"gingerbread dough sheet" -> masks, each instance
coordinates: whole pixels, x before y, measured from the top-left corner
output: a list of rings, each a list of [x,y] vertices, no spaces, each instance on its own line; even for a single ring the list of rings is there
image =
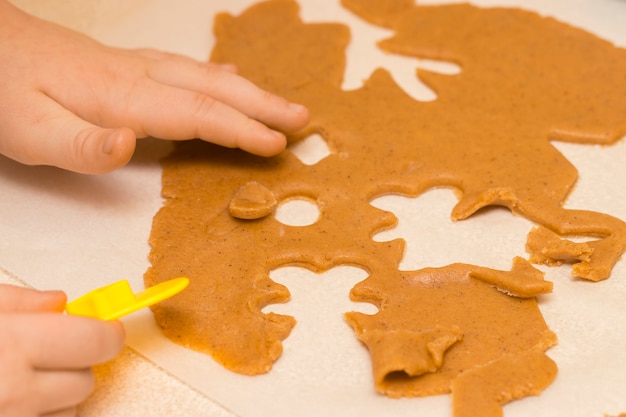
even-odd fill
[[[214,62],[235,62],[241,73],[265,88],[308,106],[313,114],[309,128],[291,140],[296,142],[313,133],[321,135],[332,152],[313,166],[304,164],[289,151],[270,160],[197,142],[182,144],[164,161],[163,192],[166,202],[153,221],[151,263],[145,283],[152,286],[174,275],[188,275],[193,282],[187,292],[152,309],[165,334],[179,344],[208,354],[230,371],[252,375],[268,372],[282,352],[282,343],[296,323],[291,316],[262,312],[264,307],[289,300],[289,290],[270,279],[269,272],[287,266],[302,266],[319,273],[344,264],[359,266],[369,275],[350,291],[353,300],[378,306],[377,314],[347,313],[347,321],[370,352],[376,390],[391,397],[416,397],[452,393],[453,415],[501,415],[500,407],[511,400],[539,394],[555,379],[556,366],[543,352],[557,341],[545,324],[533,297],[553,289],[541,272],[519,257],[509,272],[462,264],[398,273],[404,241],[376,242],[370,237],[396,224],[393,215],[370,206],[371,199],[390,193],[416,197],[435,187],[455,188],[460,199],[451,212],[454,220],[464,220],[486,206],[504,206],[538,224],[527,235],[531,262],[554,265],[571,262],[573,275],[593,282],[607,279],[626,246],[626,223],[611,215],[587,210],[564,209],[562,205],[578,177],[576,170],[549,141],[612,145],[626,132],[626,86],[622,82],[626,67],[626,51],[583,31],[523,10],[478,8],[470,5],[416,6],[410,1],[344,1],[344,5],[367,20],[396,32],[379,45],[386,51],[422,58],[451,61],[462,67],[455,77],[418,70],[417,75],[438,93],[437,99],[428,103],[410,98],[384,69],[377,69],[360,89],[341,90],[350,32],[340,24],[303,24],[295,1],[277,0],[257,4],[236,17],[224,13],[216,18]],[[288,227],[273,216],[276,205],[296,198],[312,200],[319,208],[319,216],[311,225]],[[583,236],[589,239],[580,243],[566,238]]]
[[[208,355],[183,348],[163,337],[148,309],[125,320],[130,345],[165,370],[222,405],[224,413],[234,416],[293,416],[307,416],[452,415],[451,395],[395,399],[376,393],[370,355],[342,316],[347,311],[370,316],[378,311],[371,304],[350,302],[349,291],[372,274],[353,266],[340,266],[318,273],[295,267],[280,268],[271,272],[272,288],[289,287],[290,302],[265,306],[264,312],[296,317],[297,323],[283,342],[282,354],[268,373],[250,378],[225,369]],[[105,177],[86,177],[40,167],[25,167],[0,158],[1,213],[0,266],[37,288],[64,288],[72,298],[116,279],[129,278],[135,290],[143,288],[143,274],[149,266],[147,258],[152,217],[162,205],[160,158],[169,153],[169,144],[147,140],[129,166]],[[554,287],[551,293],[540,295],[537,304],[549,328],[558,336],[558,344],[545,351],[558,366],[558,377],[539,395],[504,405],[505,416],[592,416],[617,415],[625,410],[626,364],[626,329],[624,303],[626,267],[619,260],[608,280],[593,282],[573,278],[568,264],[558,268],[536,265]],[[378,245],[402,237],[407,243],[399,266],[402,272],[444,267],[459,262],[498,271],[510,271],[514,256],[526,257],[526,236],[533,223],[507,209],[484,209],[464,220],[453,223],[449,215],[460,200],[448,187],[427,191],[416,198],[393,196],[374,199],[372,212],[391,211],[399,218],[398,226],[373,236]],[[212,29],[214,14],[225,11],[237,17],[255,1],[245,0],[181,2],[175,10],[167,0],[143,0],[127,13],[80,29],[113,46],[162,48],[206,59],[214,48]],[[341,22],[351,28],[341,88],[355,92],[377,67],[383,67],[406,94],[431,101],[439,94],[455,92],[444,85],[464,73],[451,66],[383,52],[374,47],[376,42],[393,36],[393,30],[366,23],[333,1],[324,2],[301,0],[301,15],[305,23]],[[579,177],[563,207],[605,213],[621,219],[626,219],[626,147],[622,140],[609,147],[558,142],[553,144],[577,170]],[[626,15],[626,3],[616,0],[590,1],[547,1],[480,0],[472,5],[522,7],[553,16],[626,48],[626,34],[621,16]],[[437,93],[415,78],[415,68],[439,70],[443,75],[427,75],[439,88]],[[441,4],[445,2],[429,0],[420,4]],[[207,416],[207,411],[198,409],[197,416]],[[432,237],[427,242],[420,238],[425,233]],[[278,205],[277,213],[289,206]]]

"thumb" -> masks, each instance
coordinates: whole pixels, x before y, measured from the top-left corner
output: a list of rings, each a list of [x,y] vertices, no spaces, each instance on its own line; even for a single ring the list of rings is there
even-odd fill
[[[58,151],[66,153],[58,155],[54,165],[72,171],[87,174],[101,174],[109,172],[126,165],[134,153],[136,142],[136,137],[133,131],[128,128],[107,129],[94,126],[81,127],[81,119],[65,134],[60,132],[58,139]]]
[[[16,160],[29,165],[51,165],[68,170],[88,174],[99,174],[108,172],[127,164],[135,150],[136,136],[130,128],[101,128],[80,118],[44,94],[33,98],[28,102],[30,109],[24,113],[27,120],[23,120],[18,128],[11,129],[7,138],[11,143],[8,147],[11,151],[3,153]]]
[[[0,313],[15,313],[38,312],[63,312],[67,299],[65,294],[61,291],[42,291],[5,284],[0,284]]]

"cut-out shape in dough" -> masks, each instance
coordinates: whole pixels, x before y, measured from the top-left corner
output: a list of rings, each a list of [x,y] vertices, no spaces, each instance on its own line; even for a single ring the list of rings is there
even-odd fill
[[[356,303],[350,300],[349,294],[352,287],[367,277],[367,272],[353,266],[341,265],[326,271],[313,272],[305,267],[281,267],[269,273],[271,279],[288,288],[291,294],[290,300],[284,303],[268,305],[263,311],[292,316],[296,319],[297,323],[285,344],[284,354],[275,366],[283,372],[294,374],[294,380],[300,381],[305,385],[316,386],[320,380],[332,384],[331,380],[338,379],[337,383],[360,386],[363,380],[370,378],[368,353],[354,336],[353,332],[343,318],[343,312],[356,310],[365,314],[374,314],[378,310],[369,303]],[[328,358],[323,361],[317,359],[320,351]]]
[[[326,142],[321,135],[315,133],[295,143],[288,146],[288,150],[294,154],[300,161],[306,165],[314,165],[324,159],[331,153]]]
[[[441,61],[429,59],[419,59],[419,66],[421,69],[436,73],[440,73],[446,75],[456,75],[460,74],[462,70],[460,66],[456,64],[451,62]]]
[[[493,268],[508,268],[513,257],[524,252],[526,241],[525,236],[533,224],[520,216],[515,216],[504,207],[491,207],[461,222],[450,219],[450,211],[459,200],[451,189],[440,188],[427,191],[415,198],[396,195],[386,195],[371,201],[375,207],[392,212],[398,219],[398,226],[372,236],[375,241],[388,241],[400,238],[406,242],[405,254],[399,266],[399,270],[413,270],[425,267],[440,267],[459,262],[487,266]]]
[[[312,200],[305,198],[291,198],[278,205],[275,216],[278,221],[286,225],[293,226],[306,226],[313,225],[319,217],[320,213],[318,206]]]
[[[461,68],[454,63],[442,61],[415,59],[415,57],[410,57],[394,54],[387,54],[384,61],[380,67],[390,72],[392,78],[409,96],[418,101],[425,102],[433,101],[437,99],[437,92],[430,86],[419,79],[418,74],[429,72],[436,74],[447,75],[456,75],[461,72]]]

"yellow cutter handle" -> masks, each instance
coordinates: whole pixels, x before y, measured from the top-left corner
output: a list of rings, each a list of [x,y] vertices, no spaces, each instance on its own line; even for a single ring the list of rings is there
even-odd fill
[[[189,279],[185,277],[180,277],[169,280],[148,288],[140,293],[134,294],[127,280],[123,280],[92,291],[74,300],[66,305],[66,313],[74,315],[83,316],[106,320],[114,320],[138,310],[160,302],[177,294],[187,287],[189,283]]]

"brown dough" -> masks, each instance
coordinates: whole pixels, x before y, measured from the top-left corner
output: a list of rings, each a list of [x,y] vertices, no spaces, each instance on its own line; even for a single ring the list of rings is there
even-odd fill
[[[271,191],[259,183],[253,181],[246,184],[240,188],[231,201],[229,207],[229,212],[233,217],[241,219],[258,219],[266,216],[272,213],[277,204],[277,200]]]
[[[346,317],[358,336],[370,350],[377,390],[392,397],[433,395],[450,392],[456,378],[464,375],[471,370],[478,373],[487,366],[502,360],[506,356],[516,357],[534,351],[533,360],[543,364],[552,362],[542,353],[556,342],[556,336],[548,330],[533,297],[538,293],[528,294],[528,298],[520,298],[504,295],[490,285],[485,285],[484,278],[489,282],[493,273],[509,275],[511,280],[524,280],[523,269],[517,264],[509,273],[461,264],[454,264],[443,268],[428,268],[418,271],[387,273],[381,276],[372,275],[352,291],[357,298],[371,299],[372,295],[385,294],[385,301],[376,315],[349,313]],[[528,381],[521,381],[513,377],[525,367],[533,367],[532,363],[521,360],[509,368],[500,367],[500,381],[492,381],[507,390],[507,386],[525,384],[538,389],[531,389],[524,395],[537,394],[551,382],[556,373],[556,367],[552,363],[544,373],[535,375],[538,380],[528,377]],[[535,277],[537,283],[545,283],[541,277]],[[547,285],[542,292],[551,290]]]
[[[553,380],[557,369],[544,352],[557,340],[542,318],[534,297],[552,289],[541,273],[519,257],[509,271],[495,271],[478,266],[455,264],[442,268],[398,272],[404,241],[374,242],[372,235],[397,224],[394,216],[368,204],[376,196],[393,193],[416,196],[433,187],[453,187],[460,197],[451,217],[461,221],[487,205],[503,205],[539,224],[528,236],[532,262],[574,262],[574,273],[590,280],[606,279],[625,248],[626,225],[619,219],[597,212],[563,209],[562,204],[576,181],[576,169],[550,144],[550,140],[610,144],[626,132],[626,52],[586,32],[533,13],[512,9],[481,9],[469,5],[415,6],[412,0],[344,1],[345,5],[373,23],[393,29],[396,35],[380,45],[390,52],[457,62],[463,71],[456,76],[417,72],[439,94],[435,102],[417,102],[404,93],[385,70],[377,70],[358,91],[340,90],[349,31],[339,24],[303,24],[294,1],[278,0],[255,5],[237,17],[221,14],[215,20],[216,45],[211,60],[236,63],[241,74],[267,89],[310,107],[312,124],[292,141],[319,132],[327,142],[332,154],[315,165],[305,165],[289,152],[266,159],[200,142],[182,143],[163,163],[164,206],[155,217],[151,237],[151,267],[144,278],[148,286],[182,274],[191,278],[189,289],[153,308],[158,323],[173,341],[209,354],[230,370],[247,374],[266,373],[282,351],[281,343],[296,323],[292,317],[261,313],[263,306],[288,300],[289,291],[269,278],[271,269],[294,264],[318,272],[343,264],[359,265],[370,275],[350,293],[353,300],[377,305],[378,314],[348,313],[346,319],[370,351],[378,391],[393,396],[421,396],[452,391],[455,415],[496,415],[506,401],[541,392]],[[299,227],[283,225],[265,210],[245,221],[232,209],[251,182],[272,194],[278,202],[297,197],[317,201],[321,215],[314,225]],[[572,235],[600,237],[581,246],[562,239]],[[482,409],[468,408],[468,398],[483,394]]]

